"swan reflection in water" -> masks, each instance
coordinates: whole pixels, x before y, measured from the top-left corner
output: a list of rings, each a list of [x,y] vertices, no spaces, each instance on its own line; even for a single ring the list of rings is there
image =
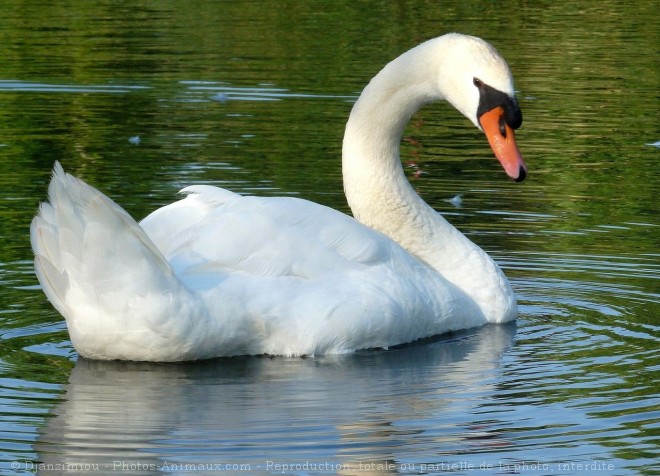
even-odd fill
[[[461,454],[469,447],[473,453],[507,443],[484,422],[497,417],[476,410],[494,396],[502,355],[512,346],[516,329],[515,322],[504,325],[492,325],[448,335],[423,343],[387,350],[367,351],[351,355],[299,358],[240,357],[188,363],[172,364],[77,360],[59,403],[46,421],[35,446],[43,474],[55,474],[55,465],[68,465],[123,474],[191,474],[185,468],[197,470],[194,474],[218,474],[223,465],[222,474],[274,474],[277,465],[334,465],[331,473],[352,474],[359,468],[361,474],[399,473],[403,466],[442,460],[443,456]]]

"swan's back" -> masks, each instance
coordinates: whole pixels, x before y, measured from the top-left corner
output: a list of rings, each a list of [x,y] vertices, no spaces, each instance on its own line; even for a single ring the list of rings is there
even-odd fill
[[[210,265],[255,276],[286,276],[304,279],[312,279],[327,275],[389,262],[394,266],[416,266],[415,260],[401,261],[397,254],[407,254],[387,237],[360,224],[350,217],[327,207],[304,200],[288,197],[267,197],[243,196],[211,186],[193,186],[182,190],[189,195],[184,199],[156,211],[139,223],[180,276],[195,271],[197,266]]]
[[[185,199],[158,210],[143,220],[141,225],[172,266],[175,273],[186,286],[205,297],[212,315],[255,316],[253,341],[265,344],[256,353],[314,354],[341,353],[369,347],[382,347],[440,333],[463,326],[466,319],[474,321],[473,325],[484,324],[483,315],[460,291],[389,238],[332,209],[297,198],[241,196],[215,187],[195,186],[184,190],[188,195]],[[228,299],[216,299],[225,294]]]

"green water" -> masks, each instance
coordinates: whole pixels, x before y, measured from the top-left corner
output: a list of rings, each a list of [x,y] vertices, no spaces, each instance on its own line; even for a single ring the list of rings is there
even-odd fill
[[[656,2],[448,2],[245,2],[119,1],[38,3],[5,0],[0,19],[0,328],[0,467],[55,475],[56,470],[36,467],[35,461],[98,463],[112,473],[112,461],[150,462],[157,470],[117,469],[124,474],[182,474],[162,462],[225,462],[252,464],[253,473],[274,473],[265,461],[359,463],[391,462],[398,473],[419,473],[421,463],[443,463],[490,464],[502,472],[523,461],[540,463],[521,474],[586,474],[574,464],[596,462],[612,465],[593,474],[653,474],[652,462],[658,457],[658,342],[660,323],[658,176],[660,152],[658,52],[660,29]],[[450,31],[473,34],[490,40],[510,62],[524,119],[516,138],[530,171],[524,184],[510,183],[488,150],[484,136],[446,104],[428,105],[412,119],[402,144],[402,161],[417,192],[500,262],[519,297],[521,316],[515,329],[487,328],[409,349],[329,360],[237,359],[187,366],[124,366],[78,362],[61,317],[44,298],[32,270],[28,226],[45,194],[53,161],[101,189],[138,218],[175,199],[177,190],[193,183],[211,183],[242,193],[299,196],[348,212],[342,190],[339,156],[344,124],[352,104],[364,85],[386,62],[422,40]],[[463,197],[460,209],[448,201],[458,193]]]

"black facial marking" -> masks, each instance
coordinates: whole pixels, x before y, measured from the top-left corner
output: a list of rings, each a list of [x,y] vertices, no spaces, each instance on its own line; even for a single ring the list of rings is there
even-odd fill
[[[486,84],[478,78],[473,78],[474,85],[479,89],[480,97],[479,105],[477,111],[477,118],[496,107],[503,107],[504,111],[504,118],[507,124],[513,129],[518,129],[522,123],[522,114],[516,99]],[[499,128],[502,130],[502,123]]]

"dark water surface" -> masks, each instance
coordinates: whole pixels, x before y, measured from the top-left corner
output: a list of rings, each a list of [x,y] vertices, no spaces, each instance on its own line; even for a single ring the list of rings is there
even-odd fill
[[[36,3],[5,0],[0,21],[0,285],[0,474],[169,474],[657,474],[660,441],[659,354],[660,321],[658,48],[660,31],[656,2],[521,2],[503,5],[491,2],[243,2],[121,1]],[[100,188],[138,218],[175,199],[178,188],[195,183],[211,183],[242,193],[301,196],[348,212],[342,190],[339,158],[344,122],[359,91],[386,62],[420,41],[452,30],[486,37],[509,59],[525,120],[516,137],[531,172],[523,184],[510,183],[492,157],[481,134],[445,104],[428,105],[411,120],[401,148],[406,171],[420,194],[502,264],[518,296],[522,315],[515,325],[485,327],[398,349],[310,359],[237,358],[178,365],[89,362],[76,357],[62,319],[46,300],[33,273],[28,227],[39,201],[44,199],[53,161]],[[460,194],[460,207],[449,200]]]

